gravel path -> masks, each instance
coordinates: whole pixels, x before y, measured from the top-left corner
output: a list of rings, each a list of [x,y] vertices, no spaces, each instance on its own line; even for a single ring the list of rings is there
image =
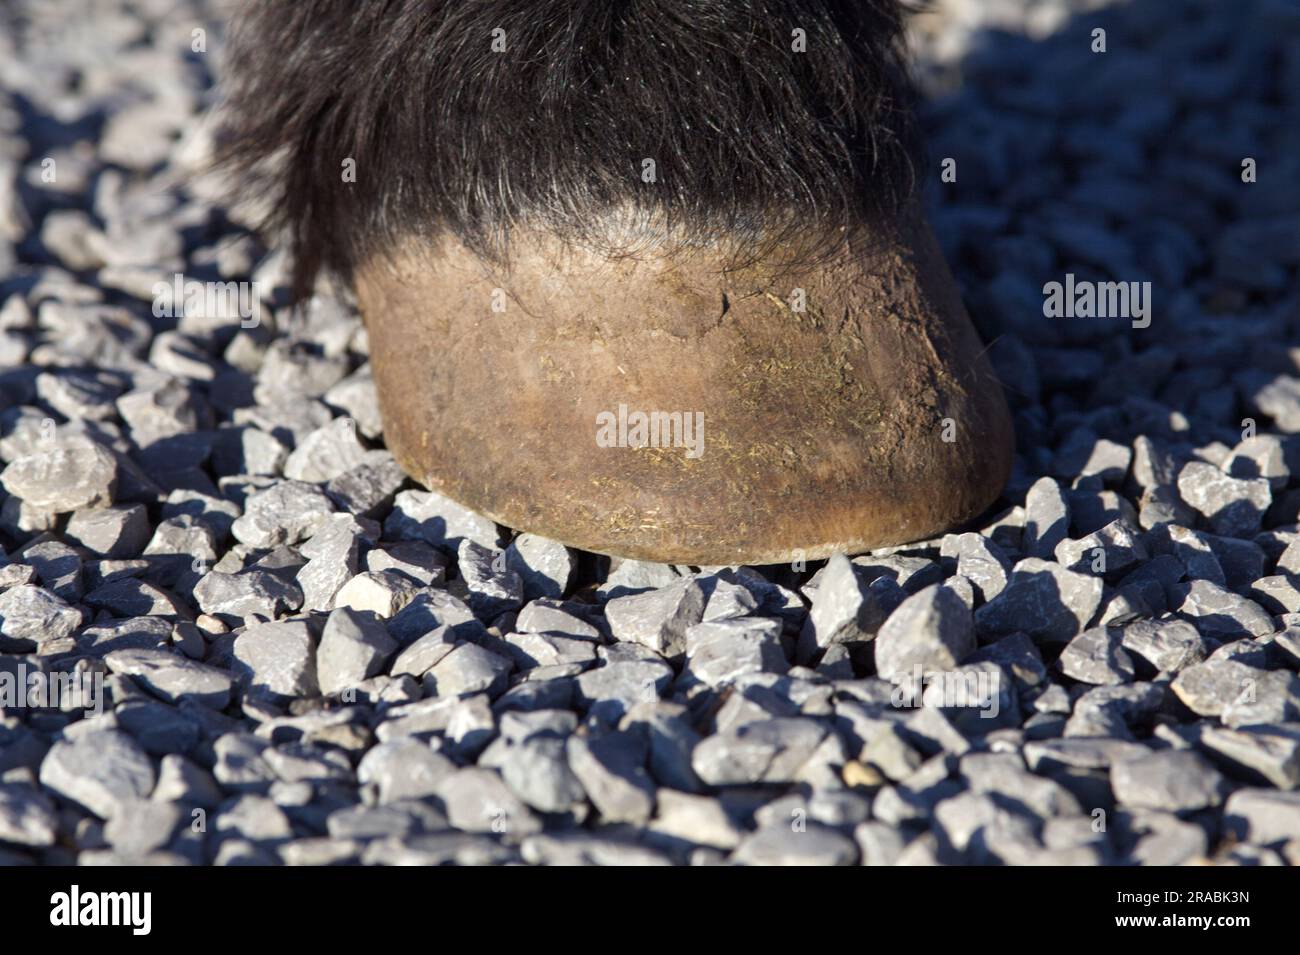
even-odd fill
[[[1300,863],[1300,184],[1300,58],[1300,8],[1284,0],[1142,0],[1103,10],[1098,3],[952,0],[920,24],[935,225],[1014,405],[1020,452],[1003,504],[981,529],[818,567],[698,569],[602,560],[499,527],[407,482],[383,447],[361,325],[347,304],[320,296],[298,317],[285,310],[284,262],[248,234],[249,208],[224,206],[202,167],[212,136],[203,118],[220,55],[216,5],[196,0],[19,0],[0,8],[0,477],[0,863],[816,863]],[[1149,281],[1147,317],[1045,317],[1043,284]],[[185,283],[256,282],[248,299]],[[938,181],[950,156],[956,181]]]

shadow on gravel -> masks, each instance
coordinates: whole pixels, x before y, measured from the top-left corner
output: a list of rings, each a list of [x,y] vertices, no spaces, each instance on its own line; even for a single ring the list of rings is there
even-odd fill
[[[1089,482],[1087,454],[1101,438],[1129,447],[1140,434],[1167,445],[1177,458],[1218,440],[1230,449],[1242,441],[1247,417],[1262,431],[1272,416],[1286,433],[1300,430],[1300,402],[1274,379],[1296,374],[1297,358],[1288,350],[1300,342],[1297,272],[1300,260],[1300,92],[1300,7],[1282,0],[1249,0],[1231,5],[1197,0],[1137,0],[1072,19],[1061,31],[1039,41],[1003,33],[986,33],[959,65],[961,88],[924,106],[933,222],[1015,410],[1020,459],[1006,502],[1018,504],[1027,485],[1042,474]],[[1126,315],[1044,315],[1047,283],[1079,290],[1097,282],[1098,302],[1131,292]],[[1296,500],[1289,499],[1269,516],[1277,522],[1295,522]],[[956,182],[940,183],[941,162],[956,159]],[[1097,29],[1105,30],[1106,52],[1094,52]],[[1142,293],[1146,316],[1133,314]]]

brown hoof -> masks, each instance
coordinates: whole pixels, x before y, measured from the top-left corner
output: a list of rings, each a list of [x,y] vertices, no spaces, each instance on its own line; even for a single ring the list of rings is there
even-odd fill
[[[265,198],[272,228],[291,239],[297,291],[306,293],[321,270],[353,285],[367,321],[388,446],[417,480],[503,523],[601,553],[688,564],[761,563],[820,557],[924,538],[975,516],[997,496],[1009,471],[1012,440],[1007,408],[932,237],[911,202],[917,174],[902,0],[686,4],[596,3],[574,18],[569,3],[514,0],[470,4],[412,0],[350,5],[324,0],[253,0],[243,8],[229,53],[231,85],[221,152],[241,190]],[[643,435],[640,416],[670,428]]]
[[[690,565],[762,564],[854,552],[931,537],[976,516],[996,499],[1009,473],[1014,439],[1004,398],[929,228],[913,210],[893,234],[869,243],[848,239],[834,260],[808,266],[767,261],[724,272],[710,255],[612,260],[539,237],[515,236],[509,268],[491,267],[451,237],[366,261],[355,276],[389,448],[416,480],[499,522],[599,553]]]

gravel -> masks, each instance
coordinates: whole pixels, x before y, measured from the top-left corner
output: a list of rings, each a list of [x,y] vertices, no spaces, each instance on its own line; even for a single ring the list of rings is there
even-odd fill
[[[116,460],[110,452],[95,442],[83,440],[25,455],[9,463],[0,474],[0,482],[6,491],[29,507],[54,514],[71,512],[83,508],[108,506],[112,503],[118,477]]]
[[[699,579],[687,577],[655,590],[644,593],[613,598],[604,605],[605,616],[615,639],[642,645],[664,656],[678,656],[686,650],[686,633],[689,628],[702,622],[706,598]]]
[[[0,702],[0,859],[36,863],[296,864],[1258,864],[1298,858],[1300,803],[1300,374],[1297,363],[1300,76],[1285,55],[1300,39],[1300,16],[1279,2],[1133,4],[1093,13],[1097,0],[943,0],[915,29],[930,155],[958,159],[957,182],[924,181],[932,222],[1013,408],[1019,448],[1007,490],[981,519],[933,540],[797,566],[696,568],[603,557],[501,526],[408,479],[385,448],[364,330],[352,304],[321,289],[299,313],[288,309],[284,256],[249,233],[250,208],[219,198],[201,106],[211,99],[219,55],[183,55],[196,22],[220,45],[215,3],[183,0],[166,13],[141,0],[21,0],[0,13],[0,693],[18,673],[89,680],[102,689],[100,709]],[[1152,321],[1044,318],[1041,287],[1069,273],[1091,281],[1151,281]],[[207,304],[159,315],[153,286],[185,278],[257,283],[258,324]],[[1088,53],[1090,30],[1104,14],[1116,56]],[[1259,156],[1259,182],[1239,181],[1245,154]],[[58,156],[57,182],[40,177],[44,157]]]
[[[906,599],[889,617],[881,627],[873,645],[877,672],[883,678],[898,681],[909,675],[915,666],[926,671],[955,669],[975,648],[975,635],[971,612],[963,600],[950,588],[936,583]]]
[[[318,682],[322,694],[333,695],[354,687],[371,677],[385,672],[387,664],[397,650],[397,644],[388,633],[380,618],[376,615],[342,607],[333,611],[325,624],[316,653],[316,665]]]
[[[48,790],[83,807],[102,819],[110,819],[130,801],[149,797],[156,780],[156,772],[151,759],[130,736],[112,728],[78,734],[74,739],[56,742],[40,764],[40,782]]]
[[[126,649],[108,653],[103,660],[111,672],[131,676],[135,682],[167,703],[178,704],[185,700],[190,700],[216,710],[223,710],[230,702],[234,681],[233,677],[224,670],[193,661],[181,655],[166,650]]]
[[[1223,778],[1204,757],[1193,751],[1170,750],[1111,765],[1110,773],[1111,785],[1118,804],[1126,808],[1156,810],[1172,812],[1192,812],[1218,805],[1222,800]]]
[[[316,641],[305,621],[284,621],[259,624],[244,629],[234,641],[231,653],[234,673],[244,682],[254,696],[282,701],[302,696],[316,696],[319,690],[316,671]]]

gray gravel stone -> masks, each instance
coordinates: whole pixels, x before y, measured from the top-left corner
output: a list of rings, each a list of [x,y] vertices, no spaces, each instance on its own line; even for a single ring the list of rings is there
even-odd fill
[[[1065,539],[1058,544],[1055,552],[1056,560],[1067,569],[1086,573],[1090,572],[1103,576],[1125,571],[1148,558],[1147,549],[1138,528],[1121,519],[1113,522],[1086,536],[1076,540]]]
[[[582,673],[575,679],[575,701],[594,718],[607,722],[615,722],[639,703],[656,702],[674,677],[673,670],[662,660],[612,653],[603,649],[598,652],[604,661],[603,665]]]
[[[42,585],[61,599],[70,603],[76,603],[83,595],[82,561],[75,549],[59,541],[48,540],[30,545],[22,552],[22,560],[34,568]]]
[[[1224,724],[1235,727],[1262,724],[1276,724],[1300,720],[1300,675],[1279,671],[1269,671],[1260,675],[1257,680],[1247,685],[1247,690],[1228,703],[1220,717]]]
[[[657,794],[656,814],[649,827],[650,838],[657,843],[703,845],[725,850],[733,849],[741,843],[744,835],[717,800],[671,789],[661,789]]]
[[[1259,578],[1249,588],[1249,597],[1264,610],[1273,614],[1285,614],[1300,611],[1300,580],[1288,574],[1282,574]]]
[[[1207,580],[1196,580],[1183,584],[1178,584],[1173,589],[1171,604],[1180,616],[1192,623],[1204,634],[1222,639],[1234,639],[1271,634],[1275,629],[1269,614],[1257,604]]]
[[[270,798],[255,794],[243,794],[223,806],[214,821],[213,826],[216,833],[228,839],[234,836],[254,844],[269,843],[291,838],[293,834],[291,820]]]
[[[739,583],[726,580],[720,576],[712,582],[712,590],[709,594],[702,620],[706,622],[750,616],[759,613],[760,601],[753,591]]]
[[[320,691],[326,695],[333,695],[355,686],[370,677],[383,671],[399,645],[389,636],[379,617],[342,607],[331,613],[324,627],[316,653],[316,667]]]
[[[409,675],[415,677],[421,677],[454,649],[457,645],[450,628],[440,627],[421,637],[401,651],[393,662],[390,673],[394,676]]]
[[[278,338],[269,345],[257,374],[257,383],[252,397],[260,406],[297,398],[317,398],[324,394],[348,373],[348,362],[346,356],[324,354],[309,342]],[[298,443],[304,438],[300,437],[294,443]]]
[[[879,585],[867,581],[865,571],[857,567],[841,554],[834,554],[821,571],[808,616],[801,631],[798,652],[800,662],[811,663],[832,645],[861,643],[873,639],[889,614],[904,597],[894,580],[881,579]]]
[[[526,633],[555,633],[594,641],[600,639],[600,631],[584,617],[579,615],[578,607],[543,598],[530,601],[519,613],[514,627],[519,631]]]
[[[247,499],[244,514],[233,523],[231,530],[236,539],[251,547],[266,548],[281,544],[294,544],[309,539],[328,518],[334,507],[322,490],[310,484],[294,481],[285,481],[253,494]]]
[[[511,658],[519,669],[526,670],[538,667],[548,667],[595,663],[597,659],[596,646],[591,640],[572,638],[557,634],[512,633],[505,636],[503,642],[498,648]]]
[[[1176,672],[1189,665],[1201,662],[1206,655],[1207,651],[1204,639],[1190,623],[1174,620],[1140,620],[1128,624],[1122,628],[1121,642],[1124,649],[1144,660],[1159,672]]]
[[[511,741],[503,737],[495,743],[480,757],[479,766],[498,769],[506,785],[527,805],[543,813],[567,813],[580,811],[585,799],[585,791],[567,763],[564,738],[548,734],[538,734],[522,740]]]
[[[0,843],[39,848],[53,845],[57,838],[58,820],[52,801],[37,789],[29,786],[0,784]]]
[[[151,528],[145,508],[139,504],[106,508],[77,510],[71,515],[63,536],[68,542],[102,557],[114,559],[139,555],[151,537]]]
[[[424,743],[408,736],[380,744],[367,751],[357,768],[358,782],[377,787],[379,802],[386,803],[409,799],[421,799],[435,794],[439,784],[457,770],[453,762]]]
[[[505,551],[506,566],[522,579],[526,599],[548,598],[559,599],[567,592],[577,565],[575,555],[562,544],[534,534],[525,533],[516,537]]]
[[[541,831],[541,823],[522,801],[509,789],[496,772],[471,767],[460,770],[443,780],[438,786],[437,797],[445,807],[451,826],[462,831],[480,833],[495,833],[507,839],[517,839]]]
[[[1193,579],[1203,579],[1220,586],[1225,586],[1227,579],[1219,560],[1213,551],[1207,536],[1178,525],[1171,524],[1159,528],[1148,536],[1153,540],[1155,553],[1171,555],[1182,565],[1184,575]],[[1163,570],[1159,575],[1169,591],[1177,580],[1170,580]]]
[[[103,660],[112,672],[129,675],[139,684],[166,702],[177,704],[184,700],[191,700],[214,709],[223,709],[229,702],[233,685],[233,678],[224,671],[167,651],[144,649],[125,649],[108,653]]]
[[[1122,646],[1122,633],[1114,628],[1096,627],[1085,631],[1070,641],[1059,656],[1058,665],[1065,675],[1080,682],[1093,685],[1115,685],[1130,682],[1135,674],[1133,662]]]
[[[788,822],[766,826],[746,838],[737,848],[730,859],[735,863],[745,865],[758,865],[847,866],[857,864],[859,851],[853,840],[830,828],[814,824],[795,829]]]
[[[168,647],[174,626],[169,620],[146,616],[135,617],[120,621],[108,621],[88,627],[77,637],[77,651],[88,656],[101,658],[108,653],[116,650],[137,648],[146,649],[164,649]]]
[[[223,798],[220,789],[210,773],[180,755],[168,754],[162,757],[159,768],[157,782],[151,798],[157,801],[179,804],[186,807],[215,808]]]
[[[340,809],[330,814],[326,825],[330,836],[335,841],[361,841],[378,838],[406,838],[413,835],[444,830],[447,825],[445,816],[426,803],[410,801],[405,803],[394,803],[378,806],[355,805]]]
[[[686,667],[684,672],[704,684],[715,687],[730,683],[747,673],[785,673],[789,666],[780,642],[782,627],[779,621],[766,618],[742,617],[698,623],[688,628],[685,637]]]
[[[308,565],[298,572],[300,580],[306,573],[309,579],[316,575],[308,573],[312,566],[312,562],[318,562],[316,567],[334,569],[341,567],[352,568],[354,575],[361,549],[370,545],[378,538],[379,528],[374,522],[356,517],[347,513],[333,513],[323,522],[310,539],[299,548],[301,555],[308,559]],[[316,585],[335,576],[321,573],[319,581],[312,581]],[[315,592],[317,599],[324,599],[326,592]]]
[[[646,735],[649,745],[648,767],[653,777],[663,785],[685,792],[698,792],[702,786],[691,765],[691,753],[701,738],[686,719],[685,708],[680,705],[655,701],[634,706],[622,721],[620,727],[625,730],[633,729]]]
[[[83,613],[46,590],[28,583],[12,587],[0,594],[0,635],[13,639],[40,643],[67,638],[82,626]]]
[[[1254,667],[1230,659],[1212,658],[1203,662],[1190,665],[1180,670],[1170,687],[1186,707],[1198,714],[1205,716],[1219,716],[1231,702],[1248,693],[1257,685],[1262,672]]]
[[[950,670],[963,662],[975,649],[975,638],[971,613],[965,603],[950,588],[936,583],[908,598],[893,612],[881,627],[874,643],[874,652],[877,671],[881,678],[895,680],[910,675],[915,666],[927,671]]]
[[[483,693],[494,697],[505,691],[508,676],[513,668],[511,660],[471,643],[461,643],[445,655],[423,675],[427,694],[431,696],[454,696]]]
[[[1183,467],[1178,476],[1178,490],[1184,501],[1206,519],[1216,533],[1229,537],[1249,537],[1260,530],[1260,522],[1272,499],[1269,481],[1263,477],[1244,479],[1230,477],[1218,468],[1203,462],[1190,462]]]
[[[325,491],[339,508],[360,516],[377,518],[389,507],[407,480],[405,473],[387,451],[381,449],[364,452],[355,465],[331,478],[325,485]]]
[[[183,381],[173,378],[166,378],[155,384],[123,395],[116,400],[117,411],[130,430],[132,439],[142,449],[161,441],[211,427],[211,411],[204,400]]]
[[[693,577],[680,579],[662,588],[645,593],[613,598],[605,604],[606,617],[616,639],[639,644],[666,656],[678,656],[686,650],[686,630],[702,621],[706,597],[699,581]]]
[[[710,785],[745,785],[757,783],[789,783],[795,781],[799,770],[808,761],[827,734],[827,729],[815,720],[803,718],[775,718],[742,725],[706,738],[695,747],[691,766],[702,781]]]
[[[234,574],[212,571],[204,575],[193,588],[193,596],[202,611],[230,625],[238,626],[255,616],[265,619],[272,619],[300,608],[304,602],[302,591],[278,574],[264,570],[253,569]]]
[[[233,646],[234,671],[247,683],[253,695],[276,701],[302,696],[316,696],[319,692],[315,662],[316,645],[307,623],[300,621],[282,621],[251,626],[237,637]]]
[[[624,839],[599,838],[578,832],[528,837],[521,846],[521,853],[525,861],[532,865],[565,866],[591,865],[598,866],[664,866],[672,864],[671,858]]]
[[[470,540],[461,540],[458,551],[458,568],[461,578],[451,588],[481,618],[490,620],[508,611],[518,609],[524,602],[524,585],[519,575],[509,568],[505,552],[484,547]]]
[[[493,522],[434,492],[407,490],[397,495],[391,512],[384,522],[384,537],[397,540],[420,540],[448,553],[456,554],[462,539],[468,539],[486,548],[496,548],[499,543],[499,531]]]
[[[459,639],[475,639],[485,635],[484,627],[463,601],[445,592],[435,590],[420,593],[400,611],[387,622],[389,632],[402,646],[407,646],[440,627],[448,627],[451,635]]]
[[[990,796],[982,793],[965,792],[939,802],[934,809],[935,820],[945,842],[957,853],[969,853],[973,861],[986,862],[996,860],[996,852],[991,850],[999,843],[1011,842],[1022,846],[1035,844],[1034,833],[1031,821],[1006,809]]]
[[[1222,463],[1222,470],[1231,477],[1246,480],[1257,478],[1265,478],[1274,490],[1285,488],[1290,476],[1285,447],[1281,439],[1275,435],[1256,435],[1242,441]]]
[[[263,756],[270,747],[268,742],[243,732],[228,732],[218,738],[213,745],[214,757],[213,776],[223,789],[235,792],[249,791],[266,792],[277,777]]]
[[[284,474],[288,479],[316,483],[329,481],[360,465],[363,461],[367,449],[357,439],[355,421],[346,417],[337,419],[305,436],[288,456],[284,464]]]
[[[603,600],[639,593],[674,583],[681,575],[670,565],[626,559],[613,558],[611,562],[610,572],[597,591],[598,599]]]
[[[1300,787],[1300,727],[1293,724],[1279,727],[1262,726],[1237,729],[1210,727],[1200,734],[1199,743],[1214,759],[1228,767],[1232,775],[1241,776],[1254,781],[1266,782],[1280,789],[1291,790]]]
[[[1300,793],[1285,793],[1264,789],[1242,789],[1230,795],[1225,808],[1225,820],[1240,836],[1257,845],[1267,845],[1300,840]]]
[[[93,442],[81,440],[34,452],[10,462],[0,474],[0,482],[8,493],[21,500],[25,505],[53,513],[65,513],[92,507],[106,507],[112,504],[114,491],[117,485],[117,461],[111,453]]]
[[[119,617],[154,616],[174,620],[192,618],[192,612],[188,610],[175,594],[144,581],[130,578],[125,578],[104,584],[84,595],[83,602],[92,609],[107,611]]]
[[[1031,486],[1026,496],[1024,533],[1022,540],[1022,549],[1027,556],[1047,560],[1053,559],[1057,546],[1067,537],[1070,523],[1070,511],[1069,500],[1057,482],[1049,477],[1042,477]]]
[[[1208,845],[1205,831],[1201,827],[1189,822],[1183,822],[1170,813],[1145,811],[1135,816],[1134,827],[1141,835],[1130,853],[1135,864],[1151,866],[1170,866],[1202,863],[1206,856]]]
[[[153,762],[131,737],[115,729],[80,734],[75,740],[56,742],[42,761],[40,771],[41,784],[104,819],[110,819],[130,801],[149,797],[156,780]]]
[[[115,851],[129,858],[141,858],[166,847],[187,817],[182,808],[172,803],[138,799],[125,802],[114,816],[109,819],[104,829],[105,838]]]
[[[1110,781],[1117,800],[1125,808],[1161,810],[1172,812],[1190,812],[1218,805],[1224,798],[1224,779],[1203,757],[1192,751],[1167,750],[1148,754],[1140,758],[1116,763],[1110,767]]]
[[[1007,587],[994,599],[976,611],[975,622],[982,634],[1003,635],[1021,631],[1040,641],[1064,642],[1082,631],[1093,618],[1101,604],[1103,584],[1100,578],[1067,570],[1056,563],[1027,557],[1015,565]]]
[[[655,805],[655,784],[644,767],[648,756],[648,747],[645,740],[629,733],[600,732],[592,735],[571,735],[567,741],[567,756],[569,765],[604,822],[643,825],[653,813]]]
[[[1116,762],[1140,758],[1149,750],[1135,742],[1118,739],[1070,738],[1028,742],[1023,746],[1023,754],[1027,765],[1031,771],[1042,774],[1057,773],[1063,770],[1090,770],[1107,769]]]
[[[122,390],[121,378],[109,373],[65,371],[58,373],[41,373],[35,379],[36,393],[42,402],[64,417],[70,419],[87,419],[101,421],[115,417],[114,401]]]
[[[238,474],[275,476],[281,474],[290,451],[282,441],[273,435],[253,426],[221,428],[218,432],[213,447],[212,464],[218,475],[234,475]]]
[[[371,572],[380,572],[386,570],[396,570],[427,586],[440,586],[445,582],[447,559],[440,552],[421,542],[401,542],[371,549],[366,556],[366,569]]]
[[[965,533],[945,538],[945,548],[951,550],[951,556],[957,557],[957,572],[970,581],[977,590],[982,601],[987,602],[997,596],[1005,587],[1011,571],[1011,562],[1002,547],[991,539],[975,533]],[[953,544],[946,544],[950,538]]]
[[[900,725],[887,725],[870,739],[857,757],[859,762],[879,772],[883,778],[893,782],[900,782],[910,776],[919,768],[924,760],[922,754],[909,743]]]
[[[367,571],[356,575],[341,587],[334,596],[333,603],[336,608],[350,608],[357,611],[373,613],[384,619],[393,617],[419,595],[421,588],[419,583],[400,571],[387,570],[376,573]]]
[[[872,555],[853,558],[852,563],[860,572],[865,583],[871,584],[883,577],[889,578],[908,594],[914,594],[932,584],[942,582],[944,578],[943,567],[933,560],[901,554],[888,554],[880,556]]]
[[[36,584],[37,577],[35,569],[25,564],[6,564],[0,567],[0,590],[7,590],[25,584]]]

